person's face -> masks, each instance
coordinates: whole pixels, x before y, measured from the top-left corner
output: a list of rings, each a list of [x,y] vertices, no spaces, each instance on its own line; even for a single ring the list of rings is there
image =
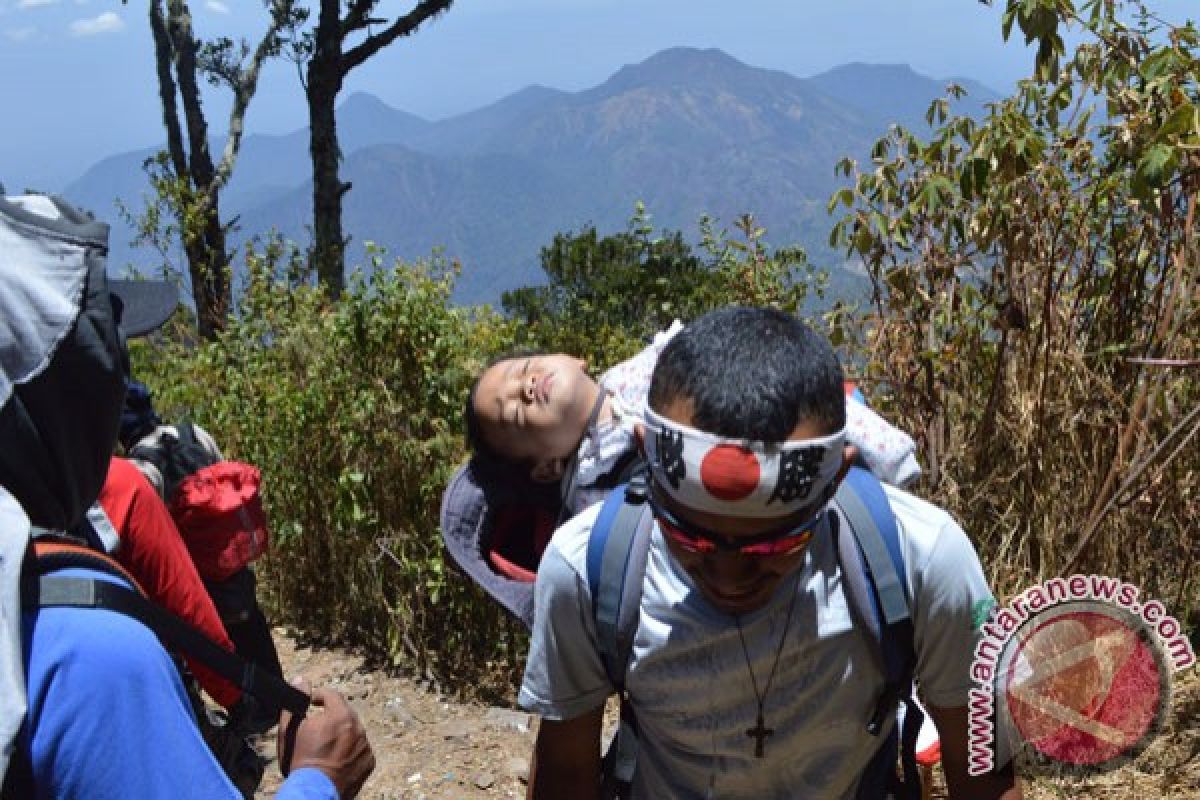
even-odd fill
[[[803,529],[825,506],[828,493],[811,506],[785,517],[772,519],[734,517],[693,510],[683,506],[664,494],[658,494],[655,499],[683,523],[710,533],[724,542],[726,546],[711,553],[696,552],[667,535],[663,537],[673,558],[689,575],[705,599],[718,610],[734,615],[748,613],[766,605],[781,582],[803,563],[806,547],[774,555],[747,555],[730,547],[772,533]],[[788,440],[815,438],[827,434],[816,422],[804,421],[794,429]],[[673,421],[692,426],[690,405],[677,403],[662,413]]]
[[[536,480],[558,480],[585,433],[589,416],[600,388],[586,373],[584,360],[563,354],[511,358],[497,363],[485,371],[478,382],[473,404],[486,442],[491,448],[513,460],[533,464],[532,477]]]

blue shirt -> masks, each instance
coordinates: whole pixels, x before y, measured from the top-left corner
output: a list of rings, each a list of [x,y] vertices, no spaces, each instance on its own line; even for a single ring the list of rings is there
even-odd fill
[[[94,608],[51,607],[25,610],[23,639],[28,690],[28,713],[17,745],[31,766],[37,799],[140,800],[241,800],[241,794],[229,781],[201,736],[177,670],[153,632],[143,624],[120,613]],[[317,769],[296,769],[275,796],[279,800],[337,800],[338,794],[331,780]],[[67,569],[55,574],[120,582],[116,578],[86,569]]]

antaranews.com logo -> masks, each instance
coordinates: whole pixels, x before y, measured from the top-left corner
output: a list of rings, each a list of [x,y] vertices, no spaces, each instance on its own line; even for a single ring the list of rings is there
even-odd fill
[[[1025,590],[981,626],[982,637],[975,649],[969,707],[969,773],[981,776],[1021,754],[1028,763],[1088,774],[1115,768],[1137,756],[1161,731],[1171,704],[1171,674],[1196,664],[1196,656],[1179,622],[1156,600],[1141,602],[1139,588],[1114,577],[1074,575],[1068,578],[1056,578]]]

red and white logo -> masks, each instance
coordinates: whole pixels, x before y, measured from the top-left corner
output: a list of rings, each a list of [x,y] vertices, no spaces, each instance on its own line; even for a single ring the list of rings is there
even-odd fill
[[[1195,665],[1195,655],[1179,624],[1158,601],[1138,602],[1138,588],[1114,578],[1075,575],[1065,579],[1057,578],[1025,591],[981,626],[982,637],[976,649],[971,675],[978,685],[970,691],[969,772],[978,776],[1021,755],[1024,768],[1040,767],[1089,774],[1115,768],[1137,757],[1163,728],[1170,710],[1172,673]]]
[[[1087,771],[1114,767],[1139,754],[1161,729],[1169,706],[1171,672],[1155,637],[1131,612],[1106,603],[1084,601],[1068,603],[1033,617],[1013,636],[998,669],[995,688],[1000,729],[1011,733],[1039,760]]]

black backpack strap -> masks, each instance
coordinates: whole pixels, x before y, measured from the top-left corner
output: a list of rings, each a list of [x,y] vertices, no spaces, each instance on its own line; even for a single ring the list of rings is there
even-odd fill
[[[97,501],[87,511],[84,519],[71,531],[72,535],[84,541],[95,550],[111,555],[116,553],[120,545],[120,539],[119,534],[101,505]]]
[[[26,800],[35,796],[35,787],[33,781],[32,766],[23,749],[18,745],[12,751],[0,791],[0,800]]]
[[[137,591],[104,580],[47,574],[66,567],[84,567],[129,580],[128,576],[118,567],[99,554],[84,554],[72,552],[55,552],[38,556],[37,607],[101,608],[123,614],[139,621],[151,630],[168,646],[188,654],[240,688],[243,692],[264,702],[287,709],[302,718],[308,710],[310,697],[282,680],[220,646],[181,619],[151,602]]]
[[[204,449],[196,436],[194,424],[189,420],[184,420],[175,425],[178,441],[187,448],[197,447]]]
[[[860,467],[851,467],[834,498],[849,535],[835,535],[847,597],[857,623],[869,633],[884,673],[884,688],[867,723],[867,730],[877,737],[902,701],[906,707],[901,731],[892,733],[876,753],[860,786],[860,798],[877,797],[881,782],[887,783],[897,800],[920,798],[920,778],[915,759],[916,739],[924,716],[912,696],[916,657],[913,626],[906,581],[906,569],[896,521],[880,482],[870,473]],[[896,785],[894,779],[897,739],[903,771],[903,784]]]

